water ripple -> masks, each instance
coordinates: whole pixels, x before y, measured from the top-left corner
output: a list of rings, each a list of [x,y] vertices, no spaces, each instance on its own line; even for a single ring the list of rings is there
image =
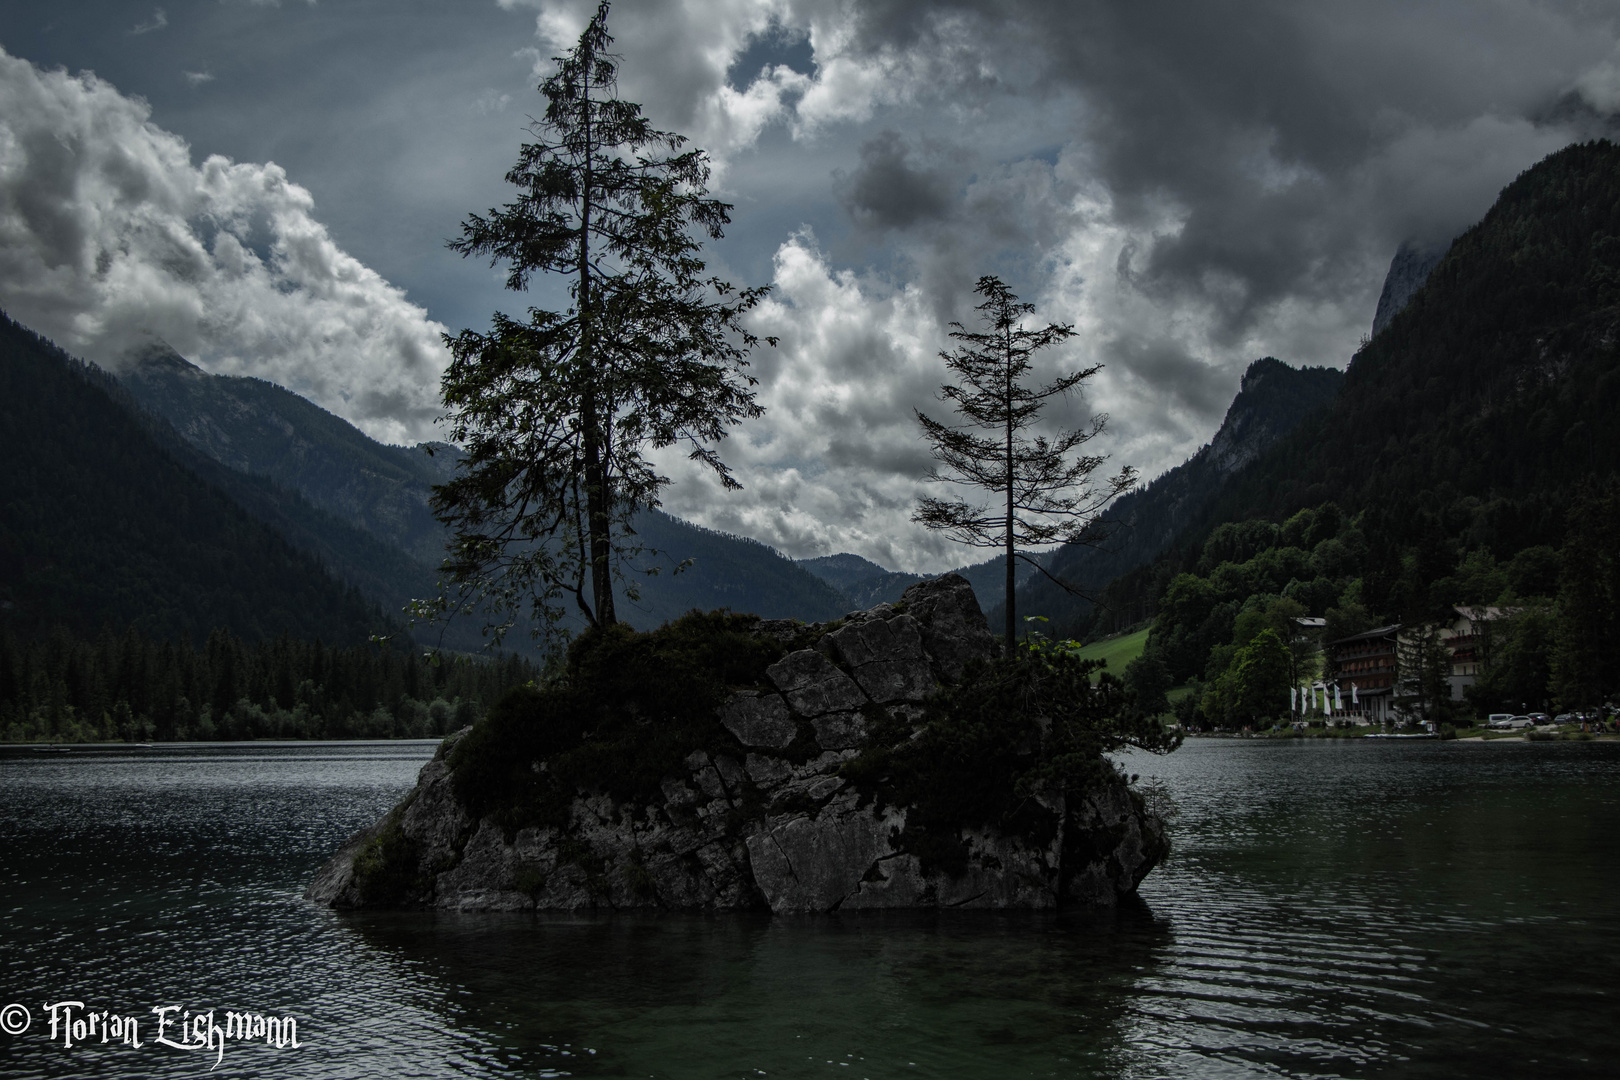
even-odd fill
[[[342,916],[303,903],[301,889],[329,851],[408,791],[433,744],[248,746],[40,755],[0,752],[0,998],[36,1005],[68,996],[143,1016],[153,1003],[297,1016],[303,1047],[230,1044],[224,1067],[245,1075],[301,1077],[581,1076],[1284,1077],[1603,1076],[1620,1052],[1610,961],[1620,953],[1620,746],[1597,744],[1371,746],[1196,741],[1168,759],[1131,758],[1130,770],[1160,778],[1181,809],[1172,859],[1144,882],[1142,905],[1113,912],[1028,915],[890,913],[815,919],[633,915],[477,916],[402,914]],[[0,1039],[0,1072],[7,1077],[190,1077],[207,1071],[197,1056],[160,1047],[52,1046],[35,1032]]]

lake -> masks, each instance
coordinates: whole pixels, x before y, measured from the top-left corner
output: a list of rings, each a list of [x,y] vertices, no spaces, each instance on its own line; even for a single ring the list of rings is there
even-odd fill
[[[1129,769],[1159,780],[1179,807],[1172,857],[1143,883],[1142,904],[1114,912],[1051,915],[960,913],[773,918],[761,915],[338,915],[300,900],[309,877],[337,844],[403,796],[434,743],[256,744],[40,753],[13,747],[0,752],[0,1002],[29,1009],[29,1029],[0,1037],[0,1075],[7,1077],[315,1077],[574,1076],[587,1077],[1316,1077],[1613,1076],[1620,1050],[1620,743],[1380,743],[1195,739],[1171,757],[1128,756]],[[299,1047],[227,1039],[220,1054],[157,1044],[154,1005],[184,1010],[295,1018]],[[49,1039],[47,1004],[69,1000],[136,1021],[139,1048],[94,1034],[69,1048]]]

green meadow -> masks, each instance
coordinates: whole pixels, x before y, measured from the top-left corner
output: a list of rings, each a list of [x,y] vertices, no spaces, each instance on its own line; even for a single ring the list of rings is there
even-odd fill
[[[1143,652],[1149,632],[1147,627],[1132,633],[1100,640],[1084,646],[1078,654],[1084,659],[1103,659],[1106,663],[1106,670],[1117,677],[1123,676],[1124,667]]]

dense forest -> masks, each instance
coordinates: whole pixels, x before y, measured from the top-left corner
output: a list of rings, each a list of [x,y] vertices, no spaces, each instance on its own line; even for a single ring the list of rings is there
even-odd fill
[[[1334,503],[1295,514],[1280,524],[1261,519],[1219,525],[1206,539],[1195,562],[1171,579],[1162,595],[1144,654],[1126,671],[1126,683],[1155,699],[1172,685],[1191,684],[1194,690],[1178,706],[1183,721],[1194,727],[1229,726],[1279,714],[1288,687],[1315,673],[1311,657],[1320,644],[1400,621],[1398,615],[1369,606],[1365,580],[1377,557],[1365,534],[1366,514],[1348,520]],[[1620,669],[1613,644],[1620,620],[1620,483],[1582,486],[1570,510],[1564,547],[1530,546],[1501,562],[1485,547],[1464,551],[1448,572],[1426,583],[1432,620],[1450,622],[1457,616],[1453,605],[1498,607],[1505,617],[1486,623],[1480,649],[1481,675],[1462,703],[1443,700],[1447,689],[1418,704],[1444,721],[1466,723],[1489,712],[1593,708],[1620,691]],[[1321,631],[1304,631],[1296,620],[1309,616],[1326,620]],[[1450,670],[1449,652],[1434,686],[1439,687]],[[1410,694],[1425,693],[1414,679]]]
[[[131,628],[119,637],[108,630],[93,638],[73,636],[63,629],[32,642],[0,630],[0,740],[123,741],[427,737],[445,734],[472,722],[504,691],[538,678],[538,669],[516,655],[494,660],[425,655],[419,650],[364,645],[336,647],[284,636],[251,644],[222,629],[211,632],[202,648],[159,641]]]
[[[1111,582],[1151,561],[1175,544],[1180,533],[1199,522],[1231,476],[1298,426],[1315,420],[1340,389],[1344,373],[1321,367],[1295,368],[1269,356],[1251,363],[1215,437],[1184,463],[1114,502],[1093,531],[1093,543],[1065,545],[1046,559],[1047,570],[1075,592],[1066,590],[1041,573],[1030,575],[1018,589],[1018,610],[1048,618],[1050,632],[1079,638],[1094,630],[1106,634],[1143,619],[1152,599],[1140,590],[1129,596],[1115,592],[1100,606],[1091,601]],[[998,594],[981,596],[993,626],[1004,601]]]
[[[1507,187],[1483,221],[1458,238],[1410,303],[1352,359],[1339,395],[1320,422],[1295,432],[1234,479],[1206,519],[1203,535],[1218,522],[1262,518],[1282,520],[1298,510],[1330,501],[1363,517],[1363,530],[1374,550],[1365,585],[1370,608],[1416,620],[1446,601],[1431,586],[1451,573],[1463,551],[1485,548],[1500,563],[1529,547],[1562,545],[1568,509],[1580,483],[1612,474],[1620,458],[1620,281],[1620,148],[1607,141],[1569,147],[1531,168]]]

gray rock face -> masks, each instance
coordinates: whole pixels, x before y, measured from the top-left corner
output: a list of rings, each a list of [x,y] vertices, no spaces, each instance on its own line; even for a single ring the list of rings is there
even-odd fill
[[[1408,241],[1401,244],[1391,261],[1376,308],[1371,334],[1376,337],[1405,306],[1422,286],[1449,249],[1450,240],[1424,242]]]
[[[850,670],[856,683],[873,702],[884,704],[920,699],[931,689],[935,681],[929,665],[918,621],[909,615],[856,619],[823,639],[835,658]]]
[[[811,720],[818,745],[827,750],[840,750],[857,748],[865,742],[867,727],[865,717],[859,712],[826,713]]]
[[[782,692],[793,709],[801,715],[812,717],[831,712],[857,709],[869,700],[852,679],[820,653],[813,650],[798,650],[767,668],[766,674]]]
[[[988,658],[994,649],[994,642],[983,613],[968,581],[953,572],[910,587],[903,596],[906,611],[917,623],[924,648],[938,674],[946,681],[956,681],[970,660]]]
[[[619,805],[606,795],[578,792],[568,809],[566,826],[506,831],[493,820],[473,821],[455,795],[448,754],[464,731],[450,737],[420,773],[416,790],[381,822],[351,838],[321,870],[305,895],[340,909],[385,904],[459,911],[606,908],[722,909],[763,908],[785,913],[903,907],[1051,908],[1067,902],[1110,904],[1132,891],[1165,850],[1162,822],[1141,810],[1121,781],[1075,808],[1051,807],[1060,825],[1044,847],[993,830],[961,831],[965,863],[950,874],[903,849],[908,808],[864,800],[839,771],[866,743],[869,719],[881,713],[915,723],[938,681],[956,678],[971,660],[988,658],[993,642],[969,584],[954,574],[911,587],[900,609],[886,605],[848,616],[812,648],[791,652],[766,672],[780,692],[738,691],[719,709],[719,719],[737,745],[693,752],[661,785],[661,801]],[[372,878],[383,848],[407,862],[390,879],[406,891],[380,900]],[[786,643],[804,629],[762,623],[757,632]]]
[[[783,699],[777,695],[760,695],[748,690],[739,693],[721,710],[721,721],[745,747],[761,747],[779,750],[788,746],[797,734],[797,726]]]

